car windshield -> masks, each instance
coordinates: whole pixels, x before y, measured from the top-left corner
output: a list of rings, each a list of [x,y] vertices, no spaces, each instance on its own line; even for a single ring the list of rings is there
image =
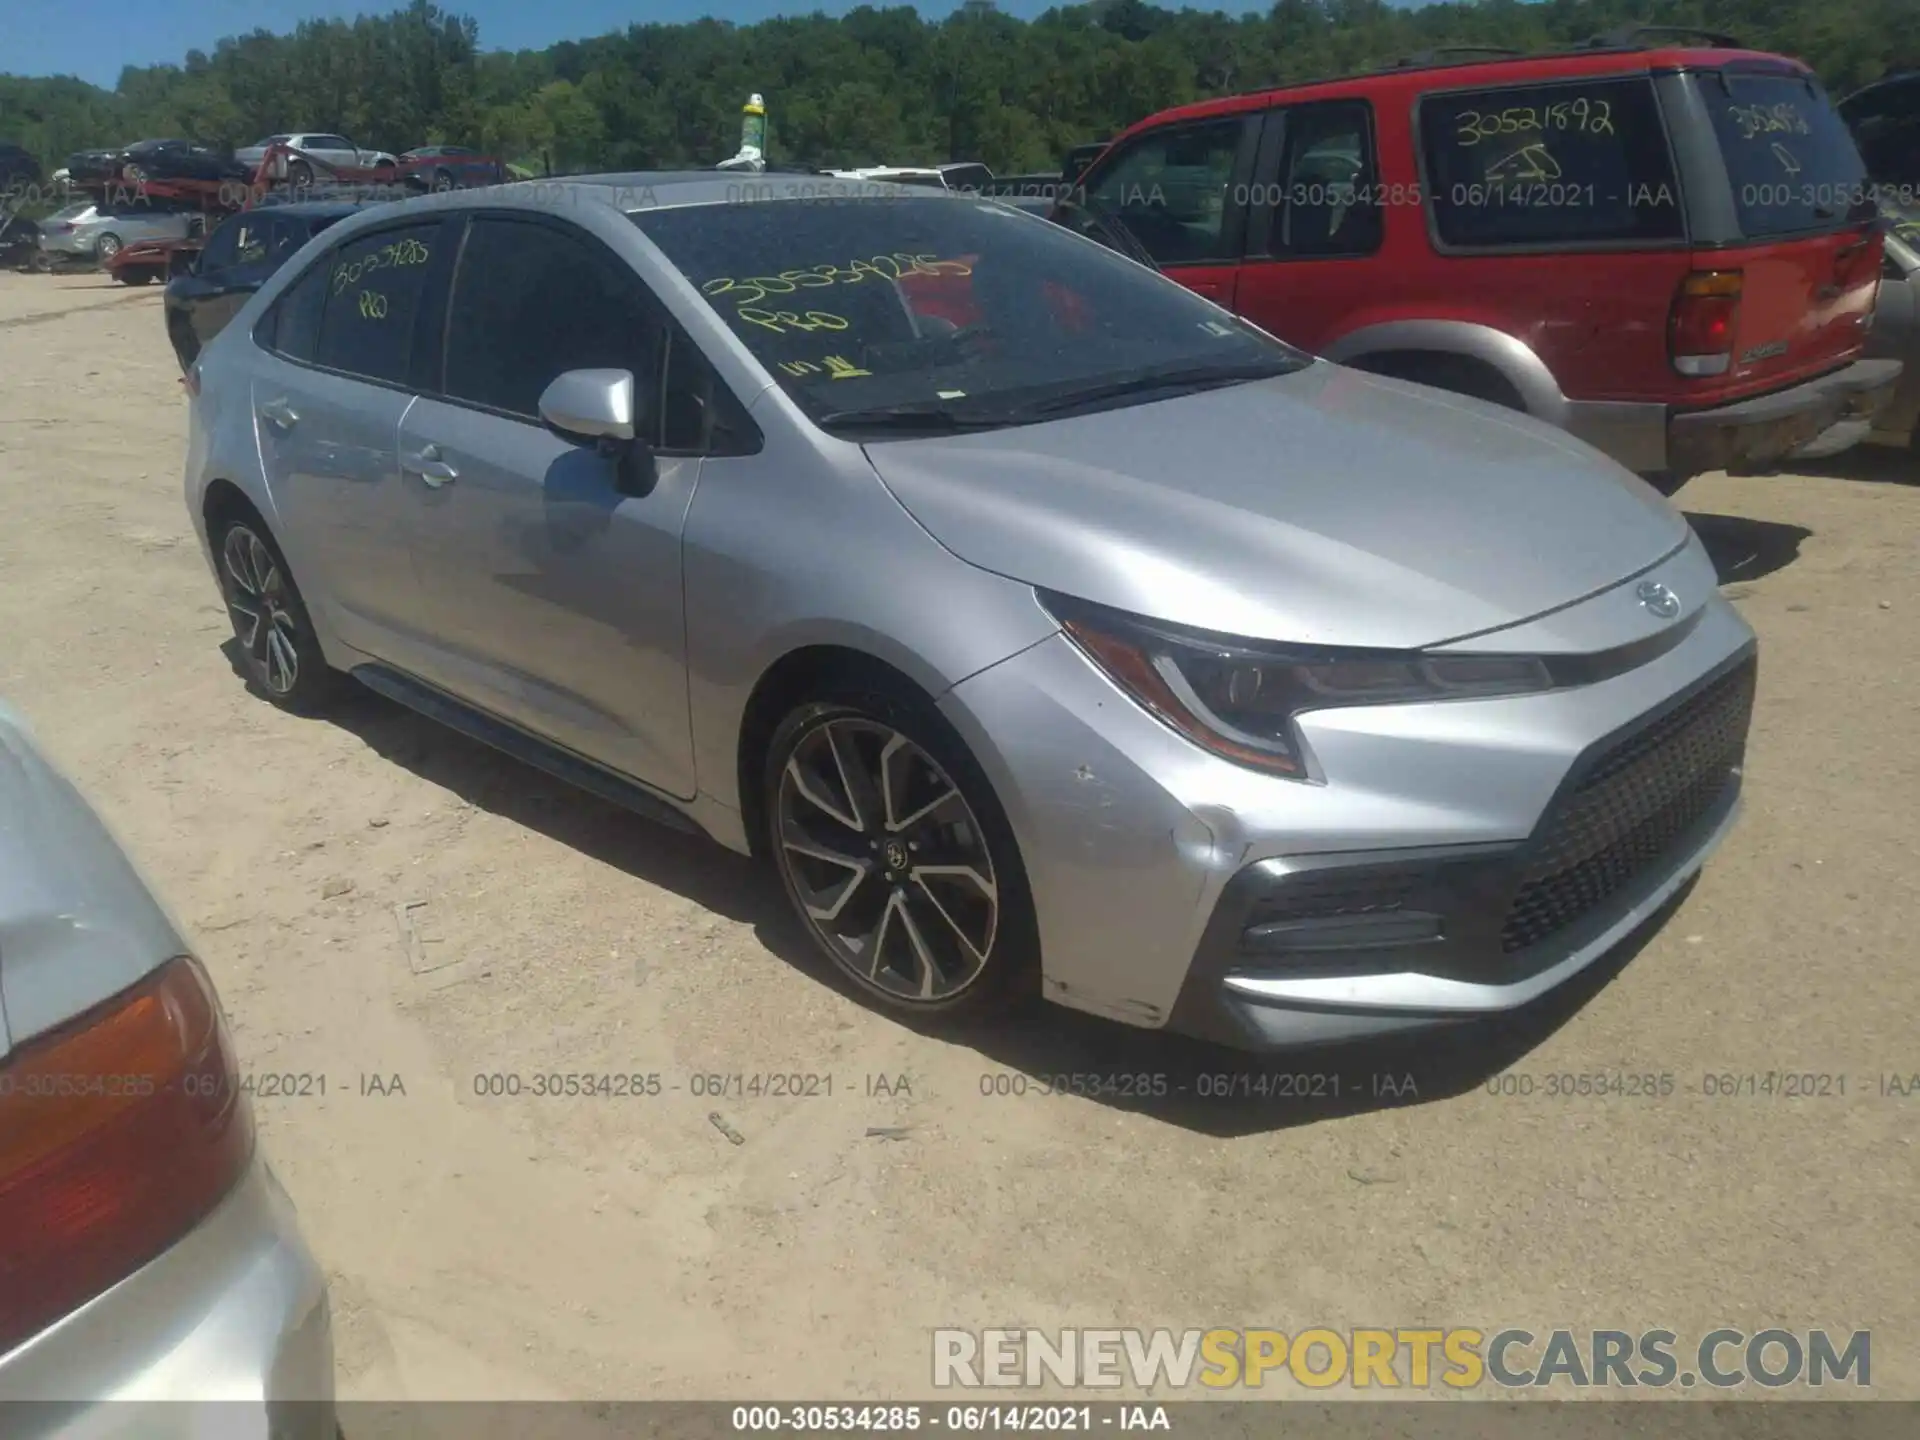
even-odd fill
[[[1826,230],[1872,218],[1873,206],[1865,164],[1844,122],[1811,76],[1729,71],[1710,78],[1706,88],[1709,110],[1732,185],[1741,232],[1749,238],[1765,238]]]
[[[64,207],[49,217],[49,222],[71,222],[79,219],[93,209],[93,202],[78,202]]]
[[[1157,398],[1182,390],[1255,379],[1302,368],[1310,359],[1149,270],[1048,222],[990,202],[943,196],[870,196],[688,206],[637,212],[629,217],[700,290],[721,318],[802,408],[824,427],[991,425]]]

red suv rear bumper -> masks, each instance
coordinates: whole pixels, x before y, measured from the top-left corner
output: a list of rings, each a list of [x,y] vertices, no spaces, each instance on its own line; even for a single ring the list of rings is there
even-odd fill
[[[1747,473],[1769,469],[1801,451],[1832,454],[1866,437],[1877,414],[1892,398],[1903,367],[1898,360],[1868,358],[1808,382],[1727,405],[1692,411],[1670,410],[1665,421],[1667,470],[1680,477],[1714,470]]]

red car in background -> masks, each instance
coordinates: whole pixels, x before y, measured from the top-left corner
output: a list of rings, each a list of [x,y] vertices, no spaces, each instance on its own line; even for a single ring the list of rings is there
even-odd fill
[[[1082,177],[1088,209],[1124,224],[1169,275],[1286,340],[1329,359],[1467,394],[1531,414],[1589,441],[1669,492],[1700,471],[1765,471],[1797,454],[1831,453],[1865,437],[1897,381],[1898,361],[1863,358],[1883,257],[1872,189],[1853,140],[1812,73],[1798,61],[1743,48],[1729,37],[1639,28],[1555,54],[1429,54],[1374,73],[1192,104],[1151,117],[1118,136]]]

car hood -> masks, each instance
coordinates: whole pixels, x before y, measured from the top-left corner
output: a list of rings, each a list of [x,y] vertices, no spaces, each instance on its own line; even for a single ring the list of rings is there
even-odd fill
[[[1430,646],[1513,625],[1600,591],[1652,565],[1687,542],[1687,522],[1654,490],[1597,451],[1558,430],[1490,404],[1318,362],[1293,375],[1051,422],[968,435],[870,443],[867,457],[900,503],[945,547],[972,564],[1033,585],[1164,621],[1279,642],[1396,648]]]

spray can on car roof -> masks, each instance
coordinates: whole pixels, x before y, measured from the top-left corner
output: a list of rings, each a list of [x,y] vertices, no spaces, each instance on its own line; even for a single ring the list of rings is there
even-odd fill
[[[742,110],[741,154],[764,157],[766,149],[766,111],[762,94],[754,93],[749,98]]]

